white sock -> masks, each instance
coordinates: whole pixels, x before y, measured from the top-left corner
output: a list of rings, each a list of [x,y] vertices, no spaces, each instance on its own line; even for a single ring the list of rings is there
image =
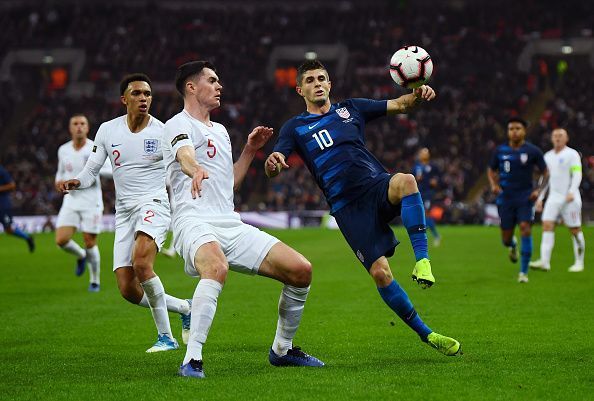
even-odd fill
[[[198,284],[193,296],[192,305],[192,314],[190,336],[187,347],[187,351],[182,364],[187,364],[191,359],[198,360],[202,360],[202,348],[207,339],[208,333],[215,315],[217,304],[217,299],[222,289],[222,284],[215,280],[209,279],[201,279]]]
[[[188,314],[190,311],[190,306],[187,300],[182,299],[178,298],[165,294],[166,304],[168,311],[173,312],[184,314]],[[143,307],[150,308],[146,294],[145,292],[142,298],[138,305]]]
[[[86,252],[87,258],[89,265],[90,283],[100,284],[100,255],[99,250],[97,244],[91,248],[87,248]]]
[[[542,233],[542,237],[540,249],[540,258],[543,263],[545,267],[549,267],[550,265],[551,254],[554,246],[555,239],[555,235],[554,231],[545,231]]]
[[[279,316],[275,338],[272,347],[273,351],[279,356],[286,355],[287,351],[292,348],[292,342],[300,323],[304,308],[304,305],[309,291],[309,287],[303,288],[294,287],[289,285],[285,285],[281,293],[278,306]]]
[[[84,249],[77,244],[76,242],[71,239],[65,245],[61,246],[61,250],[62,249],[66,252],[71,254],[77,257],[77,259],[81,259],[81,258],[85,257],[86,253]]]
[[[173,338],[170,325],[165,298],[165,292],[160,277],[156,276],[148,280],[144,281],[141,285],[145,293],[159,334],[165,334]]]
[[[573,248],[574,250],[575,264],[583,266],[584,262],[585,246],[585,240],[584,235],[582,231],[581,231],[575,236],[572,235]]]

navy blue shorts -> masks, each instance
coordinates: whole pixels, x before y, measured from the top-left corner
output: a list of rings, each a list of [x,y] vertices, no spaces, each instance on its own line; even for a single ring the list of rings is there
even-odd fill
[[[501,222],[500,223],[500,227],[505,230],[512,229],[521,222],[528,222],[532,223],[534,219],[534,203],[527,198],[522,199],[512,199],[514,200],[500,199],[497,201],[498,211]]]
[[[389,257],[393,255],[398,242],[389,224],[393,219],[401,214],[401,205],[392,205],[388,199],[388,189],[391,176],[386,174],[386,179],[373,186],[362,196],[344,206],[333,214],[343,235],[355,254],[368,271],[376,260],[383,256]]]
[[[12,224],[12,213],[10,209],[4,209],[0,208],[0,223],[4,228],[5,232]]]

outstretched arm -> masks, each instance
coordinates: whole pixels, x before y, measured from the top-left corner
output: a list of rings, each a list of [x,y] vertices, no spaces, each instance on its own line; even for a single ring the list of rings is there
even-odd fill
[[[412,110],[420,103],[424,100],[429,101],[433,100],[436,96],[435,91],[430,86],[422,85],[421,87],[414,89],[412,93],[401,96],[396,99],[387,100],[387,114],[392,115],[410,112]]]
[[[245,177],[253,159],[257,151],[263,147],[274,133],[272,128],[262,126],[258,126],[249,134],[247,142],[238,160],[234,164],[234,190],[237,190],[241,185]]]
[[[176,158],[180,165],[182,172],[192,179],[192,183],[191,192],[194,199],[198,196],[201,197],[201,189],[202,181],[209,178],[209,173],[195,160],[195,149],[190,144],[179,148],[176,154]]]

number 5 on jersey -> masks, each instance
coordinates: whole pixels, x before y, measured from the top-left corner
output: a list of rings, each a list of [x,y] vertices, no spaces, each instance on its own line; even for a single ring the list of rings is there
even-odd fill
[[[214,142],[212,139],[208,139],[207,148],[207,156],[210,158],[214,158],[217,152]]]
[[[333,145],[334,143],[332,138],[328,130],[324,129],[320,131],[312,134],[313,138],[315,139],[321,150],[323,150]]]

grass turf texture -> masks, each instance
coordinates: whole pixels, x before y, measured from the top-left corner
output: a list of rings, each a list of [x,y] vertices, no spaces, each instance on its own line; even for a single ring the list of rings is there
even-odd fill
[[[568,231],[558,227],[551,273],[531,272],[529,285],[516,283],[518,265],[510,264],[496,228],[474,227],[442,227],[443,246],[431,250],[436,286],[424,291],[409,279],[415,259],[403,228],[395,229],[402,242],[391,262],[395,276],[409,294],[421,316],[435,331],[460,339],[465,354],[460,357],[445,357],[426,345],[383,304],[370,279],[337,231],[311,229],[272,232],[308,257],[314,265],[314,282],[295,343],[327,363],[323,369],[275,368],[268,364],[267,356],[275,331],[280,284],[268,279],[230,273],[204,351],[206,380],[193,380],[175,376],[186,347],[174,352],[145,354],[157,337],[149,310],[129,304],[120,297],[111,268],[112,234],[101,234],[99,242],[103,260],[101,293],[87,293],[88,276],[74,277],[74,258],[56,249],[50,234],[37,235],[37,253],[27,254],[25,242],[0,234],[0,319],[3,328],[0,338],[0,399],[48,400],[163,400],[167,399],[238,400],[368,399],[389,400],[511,400],[589,400],[594,383],[592,334],[594,325],[594,259],[590,250],[586,256],[586,272],[567,273],[573,259]],[[155,267],[170,295],[191,298],[197,281],[184,275],[181,258],[170,260],[159,254]],[[181,343],[179,317],[171,314],[173,332]],[[535,227],[535,255],[539,252],[540,227]],[[594,245],[594,229],[586,229],[586,242]]]

